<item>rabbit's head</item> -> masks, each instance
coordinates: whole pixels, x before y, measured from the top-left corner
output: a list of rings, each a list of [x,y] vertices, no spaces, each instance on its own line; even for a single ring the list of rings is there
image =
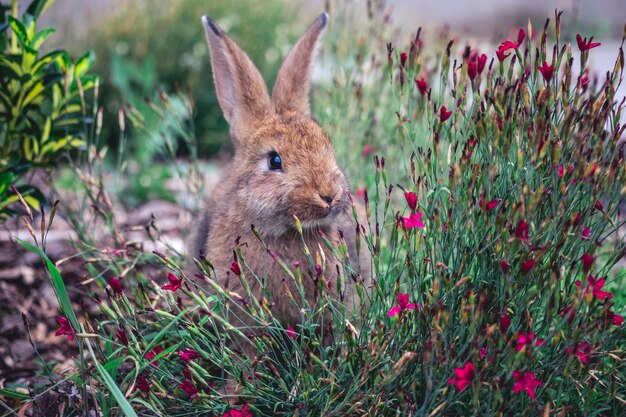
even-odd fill
[[[337,165],[334,151],[328,137],[318,124],[310,118],[308,87],[313,58],[319,38],[326,25],[328,17],[325,13],[317,18],[287,56],[279,71],[271,98],[260,74],[249,58],[234,41],[208,17],[203,18],[211,55],[214,80],[219,103],[230,128],[230,134],[235,150],[234,162],[225,176],[231,187],[222,197],[237,205],[245,219],[258,227],[264,235],[277,237],[294,228],[294,216],[298,217],[305,228],[322,228],[333,224],[338,215],[348,210],[348,186],[344,175]]]

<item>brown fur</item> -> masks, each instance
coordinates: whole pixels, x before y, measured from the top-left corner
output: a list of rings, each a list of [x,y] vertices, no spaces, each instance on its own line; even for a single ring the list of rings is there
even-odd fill
[[[327,277],[336,282],[336,262],[319,237],[320,231],[334,243],[340,241],[340,233],[344,234],[354,268],[366,282],[371,276],[369,262],[363,252],[359,261],[355,246],[355,223],[347,194],[349,190],[347,180],[337,164],[330,140],[318,124],[309,118],[308,83],[315,49],[328,17],[324,14],[315,20],[287,57],[280,70],[271,100],[259,73],[245,53],[209,18],[204,18],[218,100],[230,127],[235,153],[232,163],[225,171],[222,181],[213,193],[202,221],[206,238],[200,238],[200,250],[215,267],[216,275],[221,284],[245,297],[240,281],[229,270],[233,257],[233,250],[239,236],[245,261],[251,270],[264,280],[273,300],[272,312],[286,327],[298,323],[301,311],[287,299],[285,288],[297,295],[295,286],[251,231],[251,224],[260,232],[266,245],[289,266],[299,263],[303,271],[303,282],[306,299],[314,305],[314,268],[304,254],[304,245],[295,228],[294,215],[303,223],[305,241],[314,258],[317,252],[323,251],[327,264]],[[269,170],[268,156],[271,151],[279,153],[283,161],[282,172]],[[263,296],[261,287],[251,279],[253,296],[259,299]],[[352,285],[348,285],[345,296],[348,303],[356,301],[352,291]],[[365,224],[364,209],[358,206],[359,223]]]

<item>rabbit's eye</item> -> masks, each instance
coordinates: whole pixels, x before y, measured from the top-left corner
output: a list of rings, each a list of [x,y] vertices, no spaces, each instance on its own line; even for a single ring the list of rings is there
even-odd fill
[[[282,159],[280,155],[274,151],[273,151],[269,153],[269,159],[268,157],[269,166],[271,170],[282,170]]]

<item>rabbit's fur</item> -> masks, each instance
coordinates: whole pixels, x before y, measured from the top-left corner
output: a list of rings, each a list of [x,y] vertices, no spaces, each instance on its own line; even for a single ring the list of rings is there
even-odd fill
[[[313,59],[319,38],[326,25],[328,16],[322,13],[311,25],[287,57],[280,70],[271,98],[260,74],[247,55],[208,17],[203,18],[209,45],[217,98],[230,127],[230,134],[235,150],[233,161],[225,170],[221,182],[213,192],[200,225],[199,254],[206,257],[214,266],[217,279],[230,290],[246,296],[239,279],[230,270],[234,257],[233,253],[238,237],[247,266],[265,282],[272,298],[271,312],[285,327],[298,324],[301,310],[288,299],[286,288],[298,299],[295,285],[269,254],[268,248],[290,267],[299,264],[303,272],[303,282],[306,299],[314,306],[316,270],[305,255],[303,241],[296,230],[294,216],[302,222],[304,239],[314,261],[321,250],[326,260],[326,278],[331,280],[335,292],[337,275],[336,261],[320,237],[320,232],[333,243],[339,242],[342,233],[347,243],[355,279],[370,280],[370,262],[364,255],[368,252],[364,241],[360,261],[355,249],[355,235],[357,228],[348,194],[349,187],[345,176],[337,164],[331,142],[318,123],[310,118],[308,85]],[[353,277],[343,278],[347,285],[343,299],[354,308],[358,302],[353,293]],[[253,295],[260,300],[264,295],[259,285],[246,269]],[[282,162],[281,170],[270,167],[269,158],[277,152]],[[360,225],[366,225],[363,206],[357,205]],[[259,231],[267,248],[253,235],[251,224]]]

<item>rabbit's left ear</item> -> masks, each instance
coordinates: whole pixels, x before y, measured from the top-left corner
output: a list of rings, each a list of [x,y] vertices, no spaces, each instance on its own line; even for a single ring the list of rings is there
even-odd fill
[[[274,87],[272,95],[272,101],[276,110],[278,113],[295,112],[302,115],[309,116],[310,112],[308,95],[309,91],[309,81],[314,57],[320,36],[327,25],[328,17],[327,13],[322,13],[308,28],[306,32],[299,40],[287,56],[280,69]]]

